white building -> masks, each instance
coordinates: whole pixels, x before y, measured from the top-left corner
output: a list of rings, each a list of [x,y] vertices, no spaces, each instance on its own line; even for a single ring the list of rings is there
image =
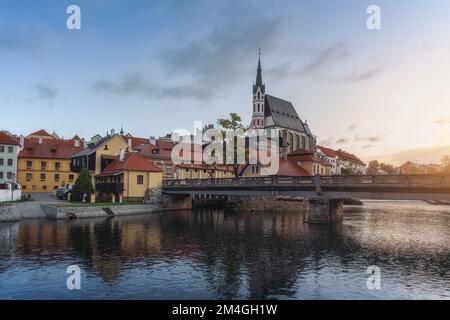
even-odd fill
[[[321,146],[317,146],[317,156],[324,160],[328,161],[332,165],[331,174],[343,174],[347,172],[351,172],[353,174],[365,174],[366,164],[362,161],[356,156],[340,149],[339,150],[335,150]]]
[[[0,131],[0,184],[15,182],[17,174],[18,154],[21,148],[19,139],[4,131]]]

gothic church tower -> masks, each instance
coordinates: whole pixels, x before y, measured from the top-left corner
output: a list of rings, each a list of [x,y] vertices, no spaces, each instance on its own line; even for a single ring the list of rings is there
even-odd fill
[[[259,57],[257,71],[256,81],[253,87],[253,110],[252,117],[251,128],[257,129],[261,129],[265,127],[265,114],[264,110],[265,92],[265,85],[262,81],[262,72],[260,58],[261,50],[259,50]]]

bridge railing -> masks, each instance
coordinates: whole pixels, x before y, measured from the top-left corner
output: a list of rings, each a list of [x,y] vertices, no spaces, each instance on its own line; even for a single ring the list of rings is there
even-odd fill
[[[450,187],[450,175],[358,175],[352,176],[338,175],[332,176],[320,176],[320,186],[329,186],[386,185],[413,186],[441,186]],[[173,179],[163,180],[163,187],[204,186],[245,186],[290,185],[311,186],[315,186],[315,176],[292,177],[262,176],[260,177],[221,178],[215,179]]]

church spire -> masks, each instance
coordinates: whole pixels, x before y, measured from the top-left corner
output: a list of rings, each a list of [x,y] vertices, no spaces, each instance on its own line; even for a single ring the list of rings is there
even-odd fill
[[[258,87],[259,88],[260,88],[263,94],[265,91],[265,85],[263,84],[262,77],[261,58],[261,49],[259,49],[258,54],[259,54],[258,61],[257,73],[256,77],[256,81],[253,87],[253,91],[255,95],[256,92]]]
[[[255,83],[257,87],[262,87],[263,83],[262,82],[262,71],[260,58],[261,56],[261,49],[259,49],[259,55],[257,71],[256,83]]]

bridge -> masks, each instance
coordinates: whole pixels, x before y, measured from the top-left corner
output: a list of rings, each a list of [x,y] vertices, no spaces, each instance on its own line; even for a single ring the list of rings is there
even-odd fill
[[[296,177],[242,177],[238,179],[231,178],[211,179],[163,180],[163,193],[170,194],[241,196],[301,196],[307,198],[313,198],[320,197],[328,199],[351,198],[397,200],[450,200],[450,175],[368,175],[346,176],[341,175],[327,176],[318,176]]]
[[[249,201],[283,196],[308,198],[310,202],[309,222],[325,223],[334,222],[342,219],[343,200],[351,198],[368,199],[403,200],[441,200],[450,201],[450,175],[364,175],[346,176],[342,175],[326,176],[317,175],[304,177],[286,177],[274,176],[209,179],[163,180],[163,195],[166,204],[170,203],[180,207],[188,206],[192,199],[205,198],[221,198],[236,197],[245,198]]]

